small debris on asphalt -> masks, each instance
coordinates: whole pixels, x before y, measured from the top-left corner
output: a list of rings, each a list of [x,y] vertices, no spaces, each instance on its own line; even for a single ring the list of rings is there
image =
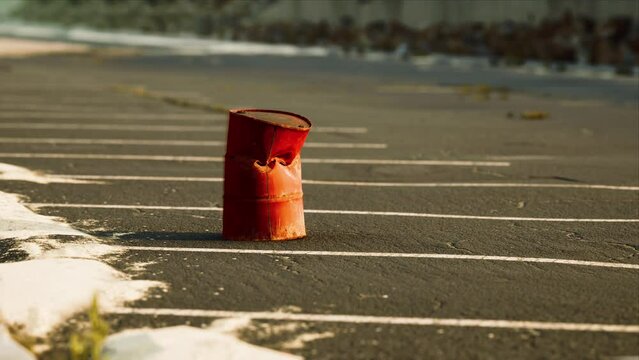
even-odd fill
[[[548,112],[540,111],[525,111],[520,114],[520,118],[524,120],[543,120],[548,119],[550,115]]]

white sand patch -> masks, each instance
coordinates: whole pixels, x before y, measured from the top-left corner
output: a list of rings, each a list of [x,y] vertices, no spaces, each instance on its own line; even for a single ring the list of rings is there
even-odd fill
[[[136,262],[132,263],[128,266],[126,270],[129,272],[134,272],[136,273],[140,272],[145,271],[148,266],[151,265],[158,263],[155,261],[149,261],[145,262]]]
[[[28,254],[29,258],[36,258],[41,256],[43,252],[43,250],[42,245],[34,242],[22,242],[16,245],[15,249],[21,250],[26,253]]]
[[[85,228],[90,228],[94,231],[103,231],[101,230],[95,230],[99,228],[100,221],[95,219],[83,219],[73,223],[74,226],[79,226]]]
[[[304,333],[300,334],[294,338],[282,344],[281,347],[285,349],[300,349],[305,347],[306,343],[326,338],[331,338],[335,336],[335,334],[331,332],[323,332],[321,333]]]
[[[157,329],[145,329],[127,330],[108,337],[105,344],[104,355],[111,360],[162,360],[185,359],[206,359],[229,360],[251,359],[260,360],[299,360],[301,357],[253,345],[240,340],[226,330],[236,329],[239,324],[245,324],[248,319],[232,319],[223,325],[216,322],[212,327],[204,329],[185,326],[180,326]]]
[[[270,337],[275,336],[287,335],[305,329],[305,324],[298,322],[285,322],[281,323],[266,323],[260,324],[257,328],[257,336],[261,339]]]
[[[89,306],[93,296],[97,294],[100,300],[101,308],[106,311],[123,305],[124,303],[142,298],[151,287],[163,286],[160,282],[140,280],[130,280],[122,273],[99,261],[83,259],[42,259],[0,264],[0,315],[7,323],[17,323],[25,326],[25,331],[34,336],[44,336],[56,326],[77,312]]]
[[[36,360],[35,356],[19,344],[12,338],[7,330],[4,326],[0,325],[0,360]]]
[[[37,183],[41,184],[58,183],[84,184],[95,183],[103,183],[101,182],[74,179],[72,176],[68,177],[61,177],[37,172],[21,167],[5,163],[0,163],[0,180],[4,180],[23,181]],[[0,43],[0,49],[2,46],[1,41]]]
[[[24,239],[41,236],[60,235],[65,235],[87,237],[91,236],[73,228],[66,224],[59,221],[52,217],[40,215],[33,212],[20,203],[17,195],[0,192],[0,240],[5,239]]]
[[[231,334],[235,335],[236,334],[243,329],[252,328],[251,318],[247,317],[234,317],[232,318],[227,318],[219,319],[213,322],[209,327],[210,330],[215,331],[219,333]]]
[[[32,241],[25,241],[19,244],[18,248],[26,252],[33,259],[58,258],[96,259],[103,258],[107,256],[114,255],[121,253],[126,250],[121,247],[94,242],[68,243],[62,243],[55,240],[36,240]]]
[[[266,339],[274,337],[285,337],[289,339],[278,346],[283,349],[300,349],[305,347],[306,343],[325,338],[330,338],[335,336],[335,334],[331,332],[323,332],[319,333],[310,331],[308,323],[296,322],[278,322],[274,323],[266,322],[264,323],[258,323],[250,327],[252,336],[256,337],[259,339]]]
[[[301,359],[297,356],[253,345],[238,339],[238,334],[247,329],[252,332],[260,339],[283,335],[287,333],[299,331],[301,324],[292,322],[280,324],[252,324],[250,317],[238,317],[217,320],[208,327],[203,329],[185,326],[170,327],[157,329],[143,329],[127,330],[109,337],[105,343],[104,355],[112,360],[129,360],[133,359],[150,360],[161,360],[182,358],[187,359],[254,359],[263,360],[276,359],[280,360]],[[307,332],[298,335],[280,346],[285,349],[299,349],[304,347],[306,343],[317,340],[334,336],[332,332],[314,333]]]
[[[30,40],[22,39],[0,38],[0,57],[17,58],[38,55],[57,53],[82,53],[88,51],[89,47],[84,45],[60,42]]]
[[[272,309],[273,312],[292,313],[297,313],[302,312],[302,308],[298,306],[292,305],[285,305],[287,306],[283,306]]]
[[[156,281],[132,280],[124,274],[97,259],[124,251],[121,247],[98,243],[96,239],[52,217],[36,214],[21,204],[17,195],[0,192],[0,239],[21,239],[17,248],[27,252],[33,260],[0,264],[0,318],[10,324],[14,323],[24,325],[25,332],[38,337],[43,336],[70,317],[88,307],[94,295],[98,295],[102,309],[106,311],[122,306],[127,302],[142,299],[151,288],[167,288],[164,284]],[[46,237],[53,235],[67,235],[80,237],[72,242],[63,242]]]

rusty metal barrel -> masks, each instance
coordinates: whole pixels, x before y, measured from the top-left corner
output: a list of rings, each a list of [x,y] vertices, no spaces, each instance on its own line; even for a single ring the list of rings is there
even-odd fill
[[[227,146],[225,158],[224,177],[223,238],[230,240],[284,240],[297,239],[306,236],[304,218],[300,152],[311,127],[311,121],[299,115],[283,111],[256,109],[238,109],[229,111]]]

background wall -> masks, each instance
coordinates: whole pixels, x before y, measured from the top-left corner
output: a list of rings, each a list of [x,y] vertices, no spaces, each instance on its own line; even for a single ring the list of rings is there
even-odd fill
[[[583,15],[602,20],[616,15],[632,16],[635,20],[639,18],[639,1],[633,0],[312,0],[308,1],[292,0],[268,1],[262,12],[255,18],[256,22],[286,21],[297,20],[316,22],[324,20],[332,24],[349,15],[357,24],[364,24],[377,20],[397,20],[411,27],[421,27],[440,22],[455,24],[466,22],[494,22],[507,20],[535,22],[547,17],[559,16],[568,10],[577,15]]]

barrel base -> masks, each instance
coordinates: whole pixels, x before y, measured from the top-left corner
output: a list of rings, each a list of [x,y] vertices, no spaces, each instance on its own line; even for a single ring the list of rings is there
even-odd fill
[[[251,201],[232,199],[225,199],[223,214],[223,238],[227,240],[254,241],[280,241],[300,239],[306,236],[303,207],[303,203],[301,198],[291,200],[271,202],[261,201]]]
[[[306,234],[286,236],[287,237],[272,237],[266,238],[246,237],[239,235],[227,234],[223,233],[223,239],[231,241],[245,241],[249,242],[254,241],[288,241],[299,240],[305,238]]]

